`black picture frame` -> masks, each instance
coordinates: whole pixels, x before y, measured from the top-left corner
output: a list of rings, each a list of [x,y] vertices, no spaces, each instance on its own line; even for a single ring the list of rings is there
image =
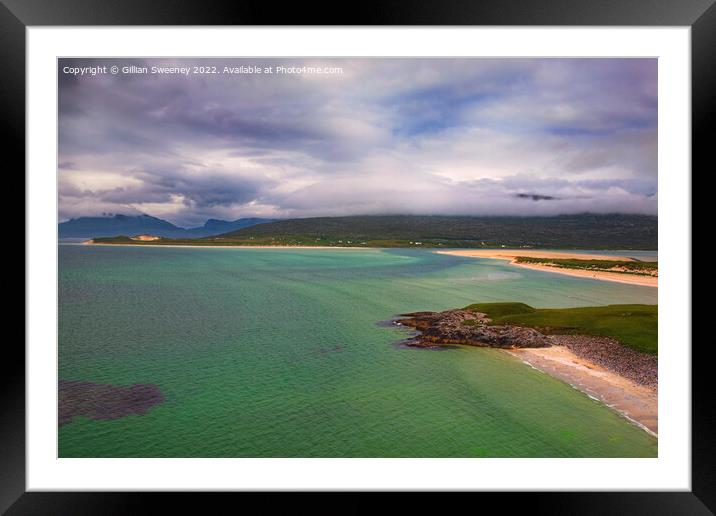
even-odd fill
[[[364,1],[350,5],[336,3],[331,7],[290,2],[280,6],[266,1],[196,2],[169,0],[0,0],[0,95],[2,140],[13,167],[6,163],[6,174],[18,175],[25,166],[24,140],[25,122],[25,30],[27,26],[138,25],[520,25],[690,26],[692,42],[692,168],[706,165],[715,132],[716,74],[716,0],[444,0],[432,3],[413,1]],[[524,508],[535,514],[711,514],[716,512],[716,460],[714,432],[716,413],[708,359],[708,341],[692,348],[692,492],[545,493],[472,493],[464,495],[499,504],[502,510]],[[0,510],[13,515],[48,514],[122,514],[150,510],[155,503],[167,510],[172,504],[206,513],[236,494],[140,493],[111,493],[25,492],[25,357],[19,339],[5,338],[3,373],[0,377],[2,404],[0,423]],[[289,503],[292,511],[306,503],[314,511],[325,502],[314,495],[288,496],[274,494],[260,501],[268,510]],[[335,494],[340,512],[359,512],[383,501],[375,495]],[[444,502],[415,493],[400,504],[417,504],[423,509],[444,508]]]

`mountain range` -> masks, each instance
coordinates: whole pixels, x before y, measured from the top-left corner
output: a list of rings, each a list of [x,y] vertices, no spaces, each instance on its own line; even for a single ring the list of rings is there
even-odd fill
[[[276,219],[252,218],[242,218],[232,221],[228,221],[216,219],[208,219],[203,226],[185,228],[177,226],[165,220],[144,214],[135,216],[116,214],[112,216],[96,217],[79,217],[58,224],[58,230],[59,238],[80,238],[130,236],[145,234],[168,238],[200,238],[233,231],[254,225],[273,221]]]

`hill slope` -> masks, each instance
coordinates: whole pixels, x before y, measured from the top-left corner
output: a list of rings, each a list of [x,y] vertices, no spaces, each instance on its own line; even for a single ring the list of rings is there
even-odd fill
[[[233,221],[228,221],[216,219],[208,219],[204,225],[188,229],[192,236],[199,237],[210,236],[233,231],[259,224],[270,222],[274,222],[275,219],[253,218],[241,218]]]
[[[169,238],[199,238],[235,230],[264,222],[271,222],[273,219],[248,218],[229,221],[210,219],[202,226],[187,229],[175,225],[165,220],[147,215],[130,216],[118,214],[110,217],[81,217],[58,224],[59,238],[81,238],[127,236],[132,236],[140,234],[149,234]]]
[[[638,215],[599,215],[583,214],[548,217],[477,217],[433,216],[369,216],[325,217],[283,220],[254,226],[216,236],[210,240],[218,243],[289,245],[345,245],[397,247],[514,247],[606,249],[657,249],[658,217]]]
[[[58,224],[59,238],[88,238],[96,236],[109,236],[147,234],[170,237],[179,237],[185,235],[187,230],[162,219],[147,215],[131,216],[117,214],[111,217],[81,217]]]

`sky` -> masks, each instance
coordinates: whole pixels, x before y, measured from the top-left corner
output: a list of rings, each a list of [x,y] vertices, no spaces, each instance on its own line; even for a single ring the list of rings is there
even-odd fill
[[[231,220],[243,217],[285,218],[369,214],[552,215],[581,212],[657,214],[657,59],[472,59],[468,58],[254,59],[59,59],[59,127],[58,178],[60,220],[107,214],[149,214],[183,226],[202,225],[207,218]],[[188,68],[191,73],[152,73],[152,68]]]

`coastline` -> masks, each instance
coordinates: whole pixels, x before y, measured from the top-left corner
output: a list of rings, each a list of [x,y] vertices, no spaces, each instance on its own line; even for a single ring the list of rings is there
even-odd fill
[[[654,355],[635,350],[622,344],[616,338],[577,333],[545,334],[531,327],[497,322],[489,315],[489,303],[484,311],[470,307],[439,312],[415,312],[402,314],[393,323],[418,331],[403,342],[408,347],[438,349],[443,346],[469,346],[500,349],[533,368],[564,382],[615,411],[655,437],[658,433],[658,357]],[[510,308],[504,303],[495,303],[503,313]],[[515,303],[520,308],[526,306]]]
[[[126,247],[144,247],[167,248],[189,248],[212,249],[318,249],[322,250],[329,249],[367,250],[374,249],[380,249],[382,248],[368,247],[329,246],[284,246],[258,245],[254,246],[236,245],[200,245],[162,244],[142,244],[114,243],[95,243],[90,241],[86,241],[78,244],[63,244],[66,245],[80,245],[103,246]]]
[[[624,377],[575,354],[564,346],[555,345],[547,348],[530,348],[510,349],[505,351],[533,368],[567,383],[576,389],[599,401],[640,427],[654,437],[658,437],[658,392],[656,388],[640,385]]]
[[[462,250],[436,251],[437,254],[441,254],[479,258],[497,259],[509,261],[510,265],[523,268],[597,280],[623,283],[641,286],[658,287],[658,281],[657,277],[601,271],[591,271],[576,269],[568,269],[536,264],[517,263],[516,257],[520,256],[538,258],[573,259],[614,260],[623,260],[630,261],[634,259],[624,256],[590,254],[555,251],[523,250],[506,250]]]

